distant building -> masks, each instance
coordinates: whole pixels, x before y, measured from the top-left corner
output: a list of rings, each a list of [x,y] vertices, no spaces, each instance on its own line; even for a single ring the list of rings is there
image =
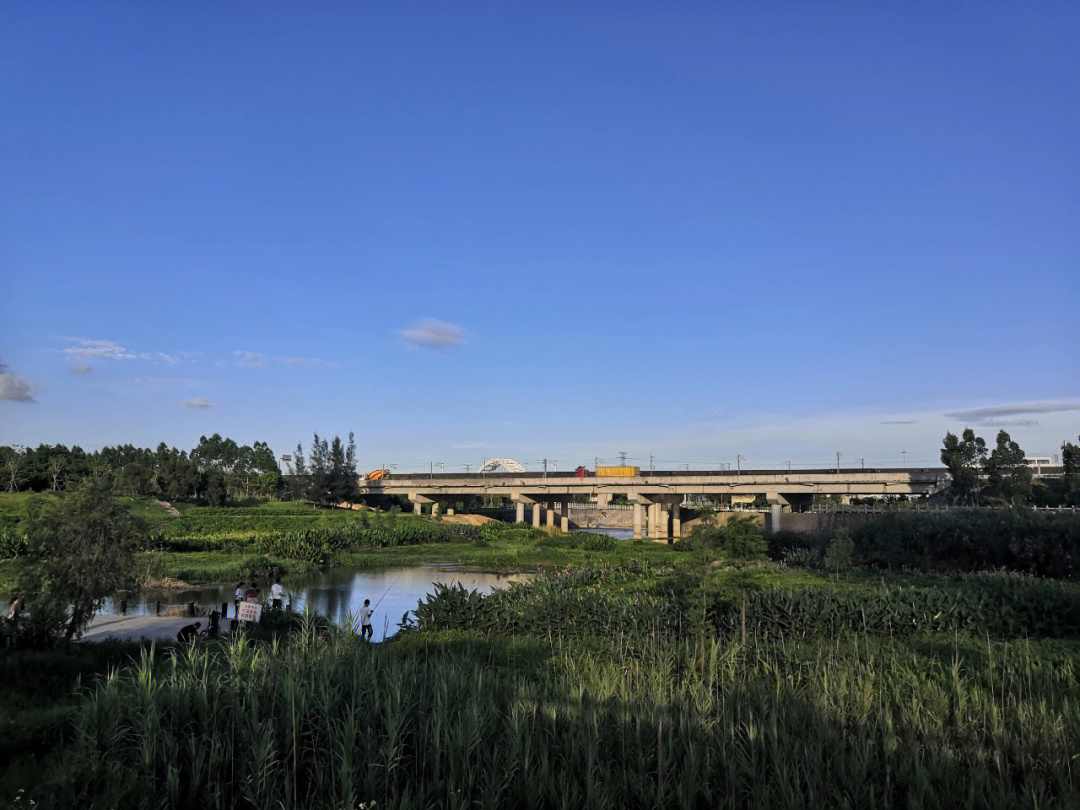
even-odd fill
[[[1060,466],[1060,459],[1058,455],[1053,454],[1046,456],[1028,456],[1026,460],[1028,464],[1037,474],[1041,473],[1043,467],[1055,467]]]

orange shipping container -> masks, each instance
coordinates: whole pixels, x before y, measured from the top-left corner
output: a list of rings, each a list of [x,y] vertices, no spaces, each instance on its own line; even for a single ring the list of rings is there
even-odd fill
[[[639,468],[635,466],[596,466],[596,477],[631,477],[638,476],[640,472]]]

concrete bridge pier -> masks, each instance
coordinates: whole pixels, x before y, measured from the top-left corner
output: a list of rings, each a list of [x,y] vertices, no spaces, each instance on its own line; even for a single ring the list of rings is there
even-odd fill
[[[515,502],[515,523],[523,523],[525,520],[525,503],[519,500]]]
[[[434,505],[433,499],[422,495],[417,492],[409,492],[407,496],[409,500],[413,505],[413,511],[415,515],[421,515],[423,512],[423,508],[424,504],[430,504]]]
[[[569,502],[563,499],[560,503],[560,528],[563,533],[569,532]]]
[[[541,526],[541,513],[544,506],[538,501],[533,503],[532,508],[532,524],[534,528],[539,529]]]
[[[791,512],[791,506],[787,499],[783,496],[776,492],[766,492],[766,499],[770,508],[769,531],[773,533],[780,531],[781,517],[782,512]]]
[[[642,504],[638,501],[633,501],[633,539],[639,540],[642,539]]]

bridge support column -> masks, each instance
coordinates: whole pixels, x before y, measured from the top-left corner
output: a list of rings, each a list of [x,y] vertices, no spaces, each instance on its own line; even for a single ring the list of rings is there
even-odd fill
[[[564,533],[569,532],[569,502],[564,500],[565,501],[560,502],[560,528]]]
[[[677,541],[682,537],[681,520],[681,503],[674,503],[672,509],[672,538]]]
[[[786,511],[790,511],[790,505],[784,497],[776,492],[766,493],[766,499],[770,507],[769,532],[774,533],[780,531],[781,519],[781,514]]]
[[[525,520],[525,504],[521,501],[517,501],[515,504],[515,523],[523,523]]]
[[[611,495],[607,493],[601,493],[596,496],[597,502],[597,506],[599,509],[603,509],[609,506],[611,499]]]
[[[433,518],[438,517],[440,509],[440,505],[438,501],[433,501],[431,505],[431,515]]]
[[[413,501],[413,510],[415,515],[422,515],[422,505],[420,501]]]
[[[642,507],[641,503],[635,501],[633,504],[633,539],[639,540],[642,539]]]
[[[455,509],[453,505],[449,505],[446,510],[445,514],[448,516],[453,516],[455,513]]]
[[[541,526],[541,513],[543,506],[540,502],[534,502],[532,509],[532,524],[534,528],[539,529]]]
[[[549,528],[554,528],[555,524],[555,514],[554,505],[551,501],[546,504],[546,526]]]
[[[656,504],[658,519],[657,524],[658,535],[657,540],[670,540],[669,527],[669,521],[668,504],[664,502],[660,502]]]

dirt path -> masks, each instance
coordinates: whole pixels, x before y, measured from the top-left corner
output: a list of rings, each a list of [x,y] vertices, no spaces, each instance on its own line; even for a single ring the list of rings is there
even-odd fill
[[[173,516],[179,516],[180,513],[170,502],[161,500],[154,501],[163,508],[169,514]]]

